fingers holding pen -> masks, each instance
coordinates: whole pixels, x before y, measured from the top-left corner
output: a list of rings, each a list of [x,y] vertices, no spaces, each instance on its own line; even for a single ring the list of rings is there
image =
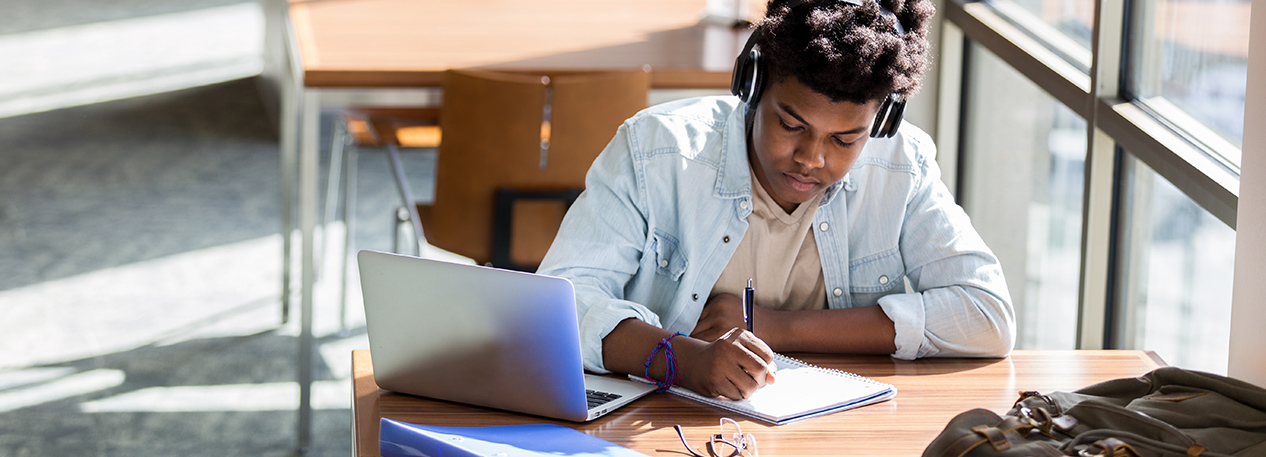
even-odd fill
[[[775,382],[776,366],[774,362],[774,351],[762,340],[749,331],[738,332],[735,328],[727,338],[733,338],[734,343],[743,347],[751,356],[739,363],[745,370],[761,387]]]
[[[753,334],[738,328],[733,328],[719,339],[709,343],[693,340],[698,343],[679,353],[681,379],[679,384],[706,396],[721,396],[732,399],[744,399],[774,380],[773,352]]]

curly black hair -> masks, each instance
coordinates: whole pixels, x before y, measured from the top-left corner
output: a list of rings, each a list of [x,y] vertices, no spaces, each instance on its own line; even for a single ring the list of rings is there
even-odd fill
[[[845,101],[861,104],[885,98],[889,94],[898,94],[908,98],[919,91],[922,75],[930,65],[930,46],[926,38],[930,21],[936,9],[929,0],[865,0],[860,7],[839,0],[771,0],[766,7],[766,16],[757,26],[756,37],[769,77],[765,84],[793,76],[810,89],[839,102]],[[900,21],[905,34],[899,34],[893,23],[894,18],[880,13],[879,1]]]

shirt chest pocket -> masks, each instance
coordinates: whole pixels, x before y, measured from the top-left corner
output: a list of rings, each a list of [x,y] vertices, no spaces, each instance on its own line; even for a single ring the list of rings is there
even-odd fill
[[[684,256],[680,251],[678,242],[676,238],[658,229],[654,229],[652,233],[651,244],[648,250],[648,255],[643,257],[654,263],[648,266],[659,275],[665,276],[675,281],[679,280],[686,270],[687,262]]]
[[[879,294],[872,299],[877,300],[879,296],[886,295],[901,286],[900,291],[904,291],[904,264],[898,248],[894,248],[887,251],[850,261],[849,265],[850,283],[850,290],[853,294],[855,300],[860,299],[864,302],[870,302],[864,294]]]

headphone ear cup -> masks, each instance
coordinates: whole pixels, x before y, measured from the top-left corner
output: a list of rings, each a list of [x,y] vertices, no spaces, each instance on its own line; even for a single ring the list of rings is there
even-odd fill
[[[764,82],[766,75],[764,63],[759,49],[754,47],[749,54],[748,60],[750,67],[750,82],[747,95],[744,101],[748,104],[749,108],[754,108],[758,103],[762,95],[764,86]]]
[[[893,103],[893,97],[890,95],[884,99],[877,111],[876,116],[872,124],[872,128],[869,136],[872,138],[877,138],[882,136],[885,132],[885,125],[888,119],[890,109]]]
[[[741,100],[746,101],[746,95],[744,90],[745,82],[747,79],[748,68],[747,52],[743,52],[736,57],[734,67],[732,71],[732,76],[731,91],[732,95],[738,96]]]
[[[747,49],[736,58],[735,64],[732,76],[731,93],[749,105],[755,105],[759,98],[764,76],[762,69],[761,54],[759,50],[753,46]]]
[[[897,100],[893,104],[891,108],[891,112],[887,117],[887,125],[882,133],[886,137],[894,137],[903,120],[903,116],[906,105],[906,100],[902,97],[898,96]]]
[[[756,44],[757,40],[757,31],[753,31],[745,43],[743,49],[736,58],[732,74],[731,93],[747,104],[749,109],[759,100],[764,74],[761,54]]]
[[[888,138],[895,135],[902,121],[904,111],[906,103],[904,98],[896,94],[892,94],[885,98],[878,111],[875,118],[870,135],[871,138]]]

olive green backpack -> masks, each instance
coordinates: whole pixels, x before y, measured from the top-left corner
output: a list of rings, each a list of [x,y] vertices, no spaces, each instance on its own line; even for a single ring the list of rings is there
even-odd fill
[[[999,456],[1150,456],[1177,457],[1266,456],[1266,390],[1249,383],[1218,375],[1166,366],[1139,377],[1110,380],[1069,393],[1022,392],[1014,407],[1003,417],[984,409],[974,409],[955,416],[925,450],[924,457]]]

